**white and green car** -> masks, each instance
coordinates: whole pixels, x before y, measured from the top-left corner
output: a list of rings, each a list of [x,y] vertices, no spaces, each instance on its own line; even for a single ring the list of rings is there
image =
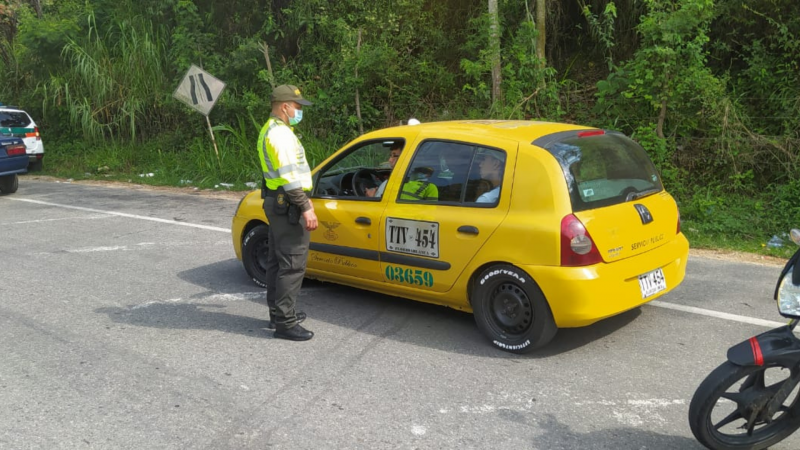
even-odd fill
[[[33,171],[37,171],[42,169],[44,149],[38,127],[28,113],[15,107],[0,104],[0,134],[17,137],[23,140],[29,160],[29,170]]]

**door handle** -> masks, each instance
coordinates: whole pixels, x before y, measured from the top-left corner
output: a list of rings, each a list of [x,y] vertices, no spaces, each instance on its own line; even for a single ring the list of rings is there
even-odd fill
[[[465,226],[460,226],[457,230],[458,232],[466,234],[478,235],[479,234],[479,230],[477,227],[464,225]]]
[[[365,217],[359,217],[354,221],[358,224],[363,225],[371,225],[371,221],[369,218]]]

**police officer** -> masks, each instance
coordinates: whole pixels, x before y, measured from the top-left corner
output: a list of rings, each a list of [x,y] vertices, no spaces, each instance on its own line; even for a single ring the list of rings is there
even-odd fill
[[[269,222],[269,242],[266,272],[267,300],[270,310],[270,322],[267,328],[275,328],[274,337],[297,341],[312,339],[313,333],[299,325],[306,317],[304,313],[296,311],[295,306],[305,273],[311,231],[318,227],[318,221],[308,194],[312,187],[312,180],[304,149],[292,128],[302,120],[303,107],[313,104],[302,97],[300,89],[291,85],[281,85],[274,89],[271,96],[272,111],[269,119],[260,132],[258,143],[258,149],[264,177],[263,196],[263,207]]]

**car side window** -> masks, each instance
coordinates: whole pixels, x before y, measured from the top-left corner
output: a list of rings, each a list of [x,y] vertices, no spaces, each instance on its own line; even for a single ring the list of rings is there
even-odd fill
[[[337,198],[348,198],[356,200],[376,200],[380,198],[369,194],[375,192],[381,185],[385,183],[392,171],[389,160],[391,146],[404,146],[404,140],[398,138],[362,143],[353,148],[343,152],[341,156],[319,171],[316,176],[314,182],[313,197]]]
[[[506,163],[506,154],[500,150],[480,147],[476,149],[476,154],[470,170],[470,179],[467,185],[471,188],[467,194],[467,201],[473,202],[479,206],[495,206],[499,201]]]
[[[401,189],[398,195],[398,202],[437,202],[439,199],[439,186],[433,181],[440,176],[442,172],[442,164],[439,156],[441,151],[440,147],[429,142],[425,142],[418,150],[415,154],[403,178]]]
[[[428,202],[435,201],[440,205],[467,206],[489,206],[496,205],[504,171],[505,152],[461,142],[429,140],[422,143],[414,156],[405,175],[403,189],[398,197],[398,202]],[[494,170],[481,172],[480,163],[487,155],[500,163],[496,165],[486,164],[487,168]]]

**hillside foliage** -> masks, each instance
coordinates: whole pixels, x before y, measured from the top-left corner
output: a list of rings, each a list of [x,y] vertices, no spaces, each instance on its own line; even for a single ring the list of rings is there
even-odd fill
[[[238,183],[258,179],[254,146],[257,131],[268,115],[272,85],[294,83],[314,102],[301,126],[312,160],[318,161],[364,131],[398,124],[412,116],[424,121],[470,118],[529,119],[573,122],[623,131],[639,140],[659,166],[668,188],[679,200],[684,218],[694,221],[703,231],[744,236],[775,232],[797,224],[800,181],[800,1],[786,0],[497,0],[497,16],[490,15],[487,0],[251,0],[0,0],[0,102],[22,106],[37,118],[50,150],[64,161],[79,160],[83,171],[139,169],[143,161],[160,163],[163,171],[198,180],[222,177]],[[226,91],[210,115],[218,136],[220,160],[212,155],[205,119],[171,97],[190,64],[196,64],[227,83]],[[500,95],[492,95],[493,82],[499,82]]]

